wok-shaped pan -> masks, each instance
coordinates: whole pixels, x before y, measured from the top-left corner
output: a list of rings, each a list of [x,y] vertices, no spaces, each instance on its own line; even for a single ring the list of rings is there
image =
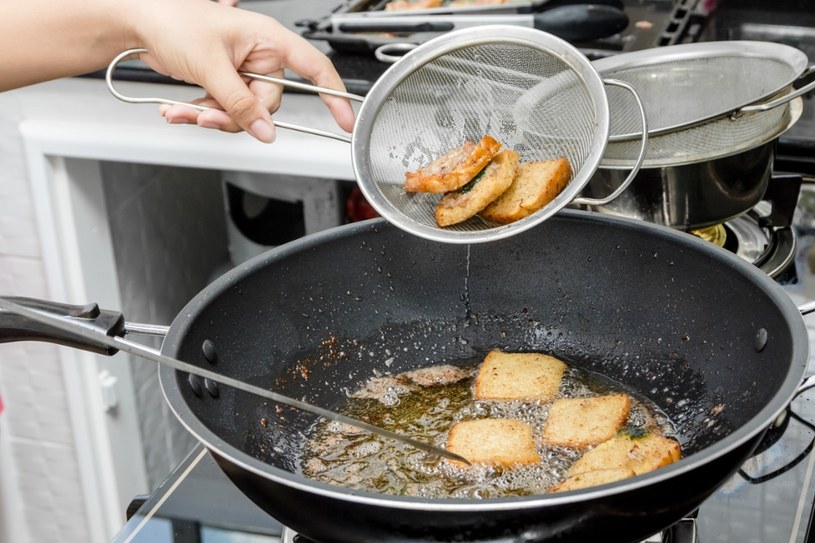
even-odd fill
[[[499,242],[466,246],[439,244],[408,235],[381,220],[346,226],[299,240],[260,256],[221,277],[192,300],[173,322],[161,350],[167,354],[328,408],[344,402],[347,391],[377,372],[394,373],[447,361],[477,358],[492,348],[553,353],[573,365],[607,375],[654,401],[677,425],[686,457],[671,466],[620,482],[579,491],[517,498],[428,500],[352,490],[312,481],[299,474],[303,435],[315,424],[315,417],[222,386],[214,395],[208,388],[191,386],[187,375],[168,368],[159,370],[165,397],[183,424],[209,448],[219,465],[243,492],[284,524],[317,542],[496,541],[635,541],[661,530],[695,509],[739,468],[777,417],[801,390],[807,355],[807,333],[799,310],[773,280],[737,257],[686,234],[652,224],[566,210],[532,230]]]

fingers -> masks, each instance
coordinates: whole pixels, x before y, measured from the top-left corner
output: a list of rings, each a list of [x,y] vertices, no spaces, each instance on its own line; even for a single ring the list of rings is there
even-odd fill
[[[159,112],[169,124],[196,124],[201,127],[212,128],[227,132],[238,132],[244,130],[221,106],[213,97],[209,96],[194,100],[189,103],[212,108],[202,111],[183,105],[160,105]],[[250,80],[249,89],[266,111],[273,112],[279,110],[282,94],[282,89],[280,85],[257,80]]]
[[[343,91],[347,90],[342,80],[329,58],[300,36],[293,35],[287,51],[287,67],[297,74],[309,80],[317,86]],[[347,132],[351,132],[355,122],[355,114],[348,99],[325,95],[319,95],[340,127]]]
[[[282,86],[264,81],[245,79],[238,71],[254,72],[282,77],[284,67],[319,86],[344,91],[346,87],[330,60],[308,41],[269,18],[239,10],[224,10],[214,2],[209,4],[223,21],[222,40],[203,40],[198,57],[179,61],[176,55],[166,54],[159,58],[148,58],[156,69],[161,69],[177,78],[197,83],[206,89],[207,96],[196,103],[214,108],[202,112],[182,106],[161,107],[160,111],[169,123],[196,123],[201,126],[232,132],[243,130],[262,142],[272,142],[276,138],[270,112],[278,111],[283,90]],[[340,97],[320,95],[330,113],[341,128],[349,132],[354,128],[355,114],[348,100]]]
[[[267,143],[273,142],[275,138],[275,131],[269,110],[246,84],[230,62],[225,59],[212,67],[203,83],[208,92],[221,106],[231,118],[231,122],[210,109],[198,115],[198,123],[210,123],[214,127],[234,131],[236,126],[245,131],[260,141]],[[266,89],[265,97],[274,96],[279,92],[267,87],[252,84],[255,88]]]

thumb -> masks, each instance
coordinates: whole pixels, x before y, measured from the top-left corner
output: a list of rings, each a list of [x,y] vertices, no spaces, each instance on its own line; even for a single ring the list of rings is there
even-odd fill
[[[237,125],[242,129],[260,141],[268,144],[275,140],[275,129],[269,112],[252,92],[232,65],[228,62],[220,68],[214,67],[208,71],[210,75],[205,82],[204,86],[208,93],[218,102]]]

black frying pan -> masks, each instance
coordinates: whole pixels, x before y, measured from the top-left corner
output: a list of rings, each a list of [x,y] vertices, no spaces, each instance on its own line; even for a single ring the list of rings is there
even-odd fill
[[[167,401],[182,421],[209,449],[220,466],[242,491],[284,524],[317,542],[496,541],[638,541],[689,513],[740,468],[775,419],[801,390],[807,355],[807,334],[799,310],[773,280],[737,257],[685,234],[650,224],[572,211],[561,212],[535,229],[503,241],[466,247],[438,244],[410,236],[380,220],[343,227],[305,238],[267,253],[221,277],[191,301],[173,322],[161,352],[328,408],[343,402],[345,392],[378,371],[395,373],[439,362],[479,357],[492,348],[549,352],[577,366],[608,375],[651,399],[677,423],[686,457],[671,466],[620,482],[579,491],[530,497],[478,500],[427,500],[354,491],[312,481],[298,474],[302,440],[294,437],[313,426],[314,417],[222,386],[216,395],[189,385],[188,376],[165,367],[159,372]]]

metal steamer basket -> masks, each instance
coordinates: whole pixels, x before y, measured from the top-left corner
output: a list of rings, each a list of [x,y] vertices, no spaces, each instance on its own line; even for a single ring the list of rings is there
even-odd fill
[[[797,122],[803,112],[800,95],[812,90],[814,82],[795,90],[792,84],[813,72],[804,53],[792,47],[773,43],[751,42],[716,42],[682,45],[620,55],[592,63],[602,76],[622,78],[640,92],[649,120],[649,143],[641,170],[625,192],[601,211],[645,220],[683,229],[700,228],[724,222],[748,210],[761,200],[771,175],[777,138]],[[584,195],[605,194],[619,186],[625,176],[623,172],[635,162],[638,148],[633,120],[636,105],[626,96],[610,88],[609,97],[611,115],[610,142],[598,169],[584,190]]]
[[[636,92],[628,83],[602,78],[579,50],[551,34],[528,28],[498,25],[452,31],[417,47],[394,64],[376,82],[366,98],[258,74],[243,75],[321,93],[327,92],[362,102],[351,138],[276,121],[278,126],[350,142],[355,176],[364,195],[382,217],[405,231],[427,239],[451,243],[475,243],[501,239],[534,227],[570,203],[602,206],[621,194],[636,175],[645,153],[648,132],[644,109]],[[416,170],[466,141],[477,141],[487,133],[520,154],[522,161],[546,160],[565,155],[571,163],[573,178],[563,191],[541,210],[512,224],[498,225],[475,217],[456,226],[441,228],[435,224],[434,211],[439,195],[409,194],[402,189],[405,172]],[[601,198],[577,198],[598,166],[608,144],[609,110],[605,84],[627,90],[640,113],[640,151],[626,180],[613,192]],[[124,52],[108,69],[108,86],[117,97],[128,102],[178,103],[162,99],[125,97],[113,88],[111,73],[115,64],[133,52]]]
[[[685,44],[626,53],[595,61],[593,65],[601,76],[618,79],[629,83],[640,93],[649,122],[650,137],[672,134],[679,136],[682,131],[697,126],[714,121],[734,121],[749,113],[753,123],[773,124],[761,116],[779,118],[784,105],[815,88],[815,81],[794,90],[793,84],[815,72],[815,65],[808,65],[807,55],[796,48],[778,43],[751,41],[724,41]],[[640,132],[636,106],[622,93],[611,91],[608,96],[611,109],[609,141],[616,142],[638,139]],[[732,129],[749,129],[747,122]]]

